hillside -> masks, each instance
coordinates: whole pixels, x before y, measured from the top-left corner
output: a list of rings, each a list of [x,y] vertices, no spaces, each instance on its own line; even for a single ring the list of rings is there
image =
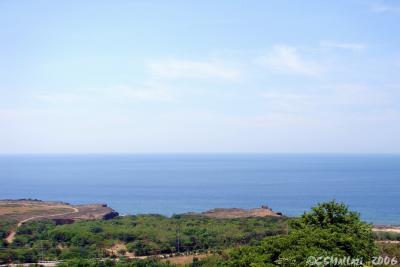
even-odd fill
[[[105,204],[72,205],[68,203],[60,202],[53,202],[36,200],[26,199],[19,200],[0,200],[0,220],[6,220],[20,222],[24,222],[30,220],[49,219],[53,220],[57,223],[71,223],[75,221],[84,220],[109,219],[118,215],[119,214]]]
[[[232,208],[218,208],[203,212],[199,214],[201,215],[212,218],[240,218],[263,217],[281,217],[283,216],[281,212],[276,212],[274,211],[270,208],[266,206],[262,206],[261,208],[248,209]]]

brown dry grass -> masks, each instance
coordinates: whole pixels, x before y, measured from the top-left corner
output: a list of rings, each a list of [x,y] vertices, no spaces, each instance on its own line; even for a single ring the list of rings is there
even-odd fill
[[[125,256],[129,258],[135,258],[135,257],[134,253],[132,253],[128,252],[126,245],[123,243],[116,243],[110,248],[106,249],[108,253],[113,254],[111,255],[121,256]],[[120,252],[122,251],[120,250],[124,250],[126,253],[122,255]]]
[[[257,217],[280,217],[282,216],[278,214],[270,209],[260,208],[250,209],[228,208],[219,208],[204,212],[200,214],[207,217],[216,218],[236,218]]]
[[[72,208],[68,205],[60,203],[41,202],[33,201],[0,201],[0,219],[5,219],[19,221],[32,217],[44,215],[50,215],[70,212]]]
[[[32,201],[26,200],[0,200],[0,219],[7,220],[11,220],[19,222],[23,221],[29,218],[44,219],[67,219],[72,221],[83,220],[88,220],[103,219],[108,214],[113,213],[112,209],[103,204],[77,205],[70,205],[66,203],[58,202]]]
[[[197,255],[191,255],[177,256],[165,259],[162,260],[162,261],[171,263],[171,264],[183,266],[183,265],[192,263],[194,258],[201,259],[203,259],[211,255],[209,254],[199,254]]]

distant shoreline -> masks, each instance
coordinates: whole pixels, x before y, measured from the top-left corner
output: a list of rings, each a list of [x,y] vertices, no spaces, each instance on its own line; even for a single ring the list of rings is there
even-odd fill
[[[50,213],[54,209],[69,208],[78,209],[80,216],[76,216],[73,218],[67,218],[72,220],[112,218],[121,215],[105,203],[95,204],[85,204],[73,205],[67,202],[61,201],[46,201],[38,199],[26,198],[21,198],[19,199],[0,199],[0,219],[3,217],[7,217],[7,209],[12,206],[12,214],[8,215],[13,217],[18,219],[18,209],[23,213],[21,220],[25,220],[29,209],[33,212],[37,213],[40,212],[40,217],[46,219],[46,217],[52,217],[55,215]],[[189,215],[202,216],[214,218],[236,218],[259,217],[284,217],[283,213],[274,211],[269,207],[265,205],[260,206],[262,207],[249,209],[239,208],[216,208],[202,212],[189,212],[176,215]],[[66,218],[59,218],[60,220]]]
[[[89,204],[83,204],[73,205],[67,202],[58,200],[52,201],[28,198],[20,198],[18,199],[0,199],[0,219],[6,217],[3,210],[2,213],[2,204],[7,203],[19,204],[30,203],[46,206],[58,207],[63,206],[77,207],[84,211],[77,214],[77,218],[55,218],[60,220],[67,219],[78,220],[112,218],[116,216],[128,216],[152,214],[154,213],[121,214],[105,203]],[[236,218],[259,217],[287,217],[279,211],[275,211],[263,204],[261,207],[248,209],[242,208],[215,208],[210,210],[206,210],[202,212],[187,212],[175,215],[185,215],[204,216],[214,218]],[[400,233],[400,224],[373,224],[373,232],[387,232]],[[45,218],[54,216],[51,212],[47,214],[42,211],[41,217]],[[85,211],[88,213],[84,215]],[[166,215],[158,214],[164,216]]]

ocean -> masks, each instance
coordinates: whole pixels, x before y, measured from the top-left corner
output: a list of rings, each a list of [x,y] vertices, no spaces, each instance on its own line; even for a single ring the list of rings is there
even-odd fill
[[[334,200],[348,204],[352,210],[360,212],[363,220],[376,224],[400,224],[400,155],[328,155],[306,154],[302,155],[266,154],[252,154],[169,155],[0,155],[0,199],[32,198],[62,201],[74,204],[93,203],[106,203],[121,214],[155,213],[169,215],[193,211],[203,211],[218,207],[254,208],[266,205],[289,216],[300,215],[318,202]]]

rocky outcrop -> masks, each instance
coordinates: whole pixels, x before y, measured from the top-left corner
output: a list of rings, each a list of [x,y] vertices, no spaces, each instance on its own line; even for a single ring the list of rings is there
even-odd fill
[[[103,219],[106,220],[108,220],[116,217],[119,216],[119,213],[115,211],[112,211],[108,213],[104,215],[103,214]]]
[[[189,215],[199,215],[208,217],[213,218],[237,218],[260,217],[281,217],[284,215],[280,212],[276,212],[267,206],[264,205],[260,208],[249,209],[233,208],[218,208],[207,211],[200,213],[189,213]]]

